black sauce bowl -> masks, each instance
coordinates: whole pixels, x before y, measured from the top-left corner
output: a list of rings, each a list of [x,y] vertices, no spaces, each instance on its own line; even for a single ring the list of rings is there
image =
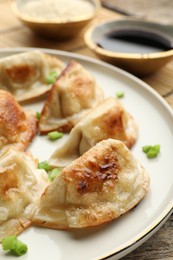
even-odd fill
[[[85,41],[89,48],[100,58],[107,62],[122,68],[130,72],[139,76],[147,75],[157,71],[172,59],[173,55],[173,28],[169,28],[165,25],[144,21],[137,19],[125,18],[127,19],[121,19],[108,21],[98,25],[90,27],[87,31],[85,35]]]

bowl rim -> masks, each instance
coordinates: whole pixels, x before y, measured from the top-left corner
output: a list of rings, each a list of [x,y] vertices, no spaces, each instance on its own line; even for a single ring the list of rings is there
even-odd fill
[[[103,56],[111,58],[131,59],[156,59],[169,57],[173,56],[173,49],[168,50],[160,52],[146,53],[143,54],[139,53],[131,53],[115,52],[108,50],[102,48],[97,45],[92,39],[93,32],[98,28],[103,26],[106,24],[114,23],[122,21],[141,21],[141,20],[134,18],[123,18],[125,17],[121,18],[113,19],[97,24],[93,24],[93,25],[89,27],[84,36],[85,42],[91,50]],[[145,21],[142,20],[142,22],[149,23],[156,24],[156,23]]]
[[[19,19],[24,22],[29,23],[37,24],[42,25],[47,24],[51,25],[56,24],[69,24],[78,23],[90,20],[95,17],[97,13],[101,6],[100,0],[88,0],[86,1],[93,2],[94,5],[95,4],[94,12],[88,15],[84,16],[78,16],[74,19],[70,20],[62,20],[58,18],[56,19],[51,19],[51,20],[44,18],[35,18],[28,15],[22,14],[17,6],[17,4],[18,0],[12,0],[11,7],[12,11],[16,16]]]

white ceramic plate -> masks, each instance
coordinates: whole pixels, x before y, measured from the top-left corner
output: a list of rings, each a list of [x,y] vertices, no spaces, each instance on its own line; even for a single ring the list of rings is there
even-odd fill
[[[126,94],[122,101],[127,110],[134,116],[137,121],[140,128],[140,136],[135,146],[132,151],[141,161],[150,174],[151,178],[151,188],[147,195],[138,206],[123,216],[103,226],[85,230],[67,231],[50,230],[50,229],[32,227],[21,234],[19,238],[28,245],[28,253],[20,258],[20,260],[34,260],[38,259],[45,260],[67,260],[65,259],[75,260],[108,259],[119,259],[133,250],[141,244],[153,234],[166,220],[172,212],[173,204],[173,165],[172,161],[173,147],[173,112],[165,102],[153,89],[137,78],[115,67],[93,59],[71,53],[42,49],[42,51],[59,56],[63,60],[67,62],[71,59],[76,59],[86,67],[95,77],[99,85],[104,89],[106,96],[115,96],[116,91],[122,91]],[[60,141],[53,143],[48,141],[46,137],[37,137],[29,149],[40,161],[48,159]],[[141,150],[143,145],[153,144],[161,144],[161,154],[155,159],[147,159],[145,155]],[[6,49],[0,50],[0,57],[13,54],[17,52],[32,50],[27,48],[20,49]],[[40,111],[42,103],[34,103],[27,106],[34,111]],[[12,260],[14,257],[6,255],[0,248],[0,260]]]

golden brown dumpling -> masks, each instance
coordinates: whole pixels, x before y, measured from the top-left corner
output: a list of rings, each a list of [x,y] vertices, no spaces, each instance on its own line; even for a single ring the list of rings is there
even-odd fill
[[[121,102],[116,99],[112,97],[108,97],[110,98],[105,99],[101,104],[96,107],[83,118],[72,130],[69,136],[65,142],[58,148],[55,151],[50,158],[50,164],[54,167],[60,166],[64,167],[77,158],[97,143],[102,140],[106,139],[111,138],[123,141],[129,149],[136,142],[138,135],[138,128],[135,121],[131,115],[125,110]]]
[[[53,130],[57,130],[65,132],[70,131],[71,129],[88,111],[90,109],[97,105],[99,102],[103,100],[103,91],[97,86],[94,78],[82,65],[75,61],[71,61],[67,66],[53,86],[48,96],[43,109],[41,115],[39,122],[39,130],[41,134],[46,133]]]
[[[22,108],[15,99],[10,93],[2,90],[0,90],[0,151],[10,146],[12,146],[19,150],[25,150],[29,145],[32,141],[36,134],[37,128],[37,121],[35,115],[30,112],[24,112]]]
[[[141,164],[133,155],[129,149],[120,141],[112,139],[109,139],[102,141],[82,155],[82,156],[63,169],[62,171],[46,189],[41,199],[39,206],[34,215],[33,222],[34,224],[57,229],[61,229],[80,228],[94,226],[110,221],[125,213],[139,203],[146,194],[149,188],[150,179],[148,174]]]
[[[17,235],[23,231],[27,227],[31,224],[30,220],[36,207],[39,200],[42,194],[49,183],[48,179],[47,174],[44,170],[37,169],[34,160],[23,152],[16,151],[13,149],[9,149],[0,155],[0,241],[5,237],[9,235]]]
[[[51,71],[56,71],[60,73],[64,67],[64,64],[58,58],[42,53],[38,51],[31,51],[33,52],[28,52],[17,54],[4,58],[0,59],[0,88],[8,91],[14,95],[18,101],[23,101],[32,99],[44,94],[50,90],[52,84],[47,83],[47,77]]]

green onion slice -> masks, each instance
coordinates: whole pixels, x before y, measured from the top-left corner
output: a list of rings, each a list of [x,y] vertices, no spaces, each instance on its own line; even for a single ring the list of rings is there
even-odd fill
[[[54,131],[53,132],[49,132],[48,134],[48,138],[53,141],[58,139],[62,137],[63,137],[63,133],[62,132]]]
[[[146,153],[148,159],[149,158],[156,158],[158,155],[160,151],[160,146],[158,143],[157,145],[151,146],[152,145],[147,145],[142,147],[143,152]]]
[[[49,177],[50,181],[53,181],[55,178],[57,176],[61,173],[62,169],[63,168],[57,168],[53,169],[49,174]]]
[[[121,98],[123,98],[125,94],[123,93],[125,92],[117,92],[116,95],[116,97],[120,99]]]
[[[46,81],[48,84],[52,84],[55,83],[56,80],[58,76],[58,72],[56,71],[51,71],[48,76],[47,75]]]
[[[148,153],[148,152],[151,148],[153,146],[149,145],[145,145],[147,146],[143,146],[142,149],[144,153]]]
[[[5,237],[2,241],[2,247],[4,251],[9,250],[13,255],[20,256],[25,254],[28,250],[28,249],[27,245],[18,239],[17,238],[17,237],[13,235],[11,236]]]
[[[43,169],[47,172],[49,172],[50,168],[50,166],[48,162],[49,161],[43,161],[38,163],[38,167],[39,169]]]
[[[36,117],[39,121],[40,119],[41,113],[40,112],[36,112]]]

